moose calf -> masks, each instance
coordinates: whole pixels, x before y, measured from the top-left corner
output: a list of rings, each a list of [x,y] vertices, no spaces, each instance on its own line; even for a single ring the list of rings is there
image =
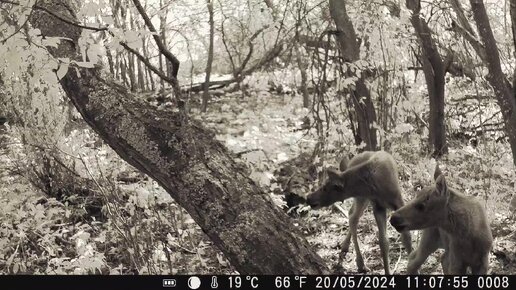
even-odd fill
[[[464,196],[447,186],[446,180],[437,166],[434,175],[435,185],[423,188],[415,199],[392,214],[390,222],[398,231],[415,230],[423,230],[421,240],[417,249],[410,254],[407,270],[408,274],[416,274],[429,255],[439,248],[444,248],[445,251],[441,261],[444,274],[460,275],[466,274],[467,268],[471,268],[472,274],[486,274],[488,269],[488,256],[492,246],[493,239],[483,206],[473,198]]]
[[[339,268],[349,248],[350,240],[352,236],[356,254],[356,261],[359,272],[364,272],[368,270],[365,266],[358,242],[357,233],[358,221],[369,201],[373,203],[373,211],[378,228],[379,243],[384,265],[385,274],[390,274],[388,255],[389,245],[386,236],[386,209],[396,210],[404,205],[398,181],[398,175],[395,162],[391,155],[383,151],[373,152],[367,151],[357,155],[349,161],[343,158],[340,165],[340,171],[327,169],[328,178],[320,188],[307,196],[307,203],[313,208],[323,207],[353,197],[355,202],[349,212],[349,231],[343,243],[338,262]],[[409,254],[412,250],[410,232],[401,232],[403,245]]]

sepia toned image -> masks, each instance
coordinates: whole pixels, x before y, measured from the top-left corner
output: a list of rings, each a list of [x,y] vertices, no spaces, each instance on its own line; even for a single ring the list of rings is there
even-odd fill
[[[516,0],[377,0],[0,0],[0,280],[21,281],[20,275],[34,275],[34,287],[45,276],[85,276],[66,282],[93,288],[88,279],[107,276],[159,276],[157,287],[181,289],[329,289],[342,288],[479,289],[516,287],[516,211]],[[134,280],[123,289],[144,289],[144,280]],[[110,290],[122,280],[110,280]]]

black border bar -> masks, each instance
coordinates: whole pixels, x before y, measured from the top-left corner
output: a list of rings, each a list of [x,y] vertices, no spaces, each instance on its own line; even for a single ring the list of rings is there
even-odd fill
[[[516,289],[516,275],[459,276],[433,275],[408,276],[404,275],[378,276],[366,275],[263,275],[123,275],[0,275],[0,289],[10,290],[41,289],[58,290],[62,289],[71,290],[91,290],[104,289],[115,290],[119,289],[128,290],[176,290],[186,290],[190,289],[197,290],[230,290],[234,289],[249,290],[262,289],[270,290],[279,289],[283,290],[324,289]]]

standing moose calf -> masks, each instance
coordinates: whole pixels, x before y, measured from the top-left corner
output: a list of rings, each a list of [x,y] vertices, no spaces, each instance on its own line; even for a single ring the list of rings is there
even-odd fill
[[[423,229],[421,240],[417,249],[410,254],[407,270],[408,274],[416,274],[429,255],[439,248],[444,248],[445,251],[441,261],[444,274],[450,274],[457,275],[466,274],[467,268],[471,268],[472,274],[486,274],[488,269],[488,256],[492,246],[493,239],[483,206],[473,198],[464,196],[447,186],[445,179],[437,166],[434,175],[435,185],[423,188],[415,199],[392,214],[390,222],[398,231],[415,230]]]
[[[387,209],[396,210],[404,205],[398,181],[398,175],[395,162],[391,155],[383,151],[373,152],[367,151],[357,155],[349,161],[343,158],[340,165],[340,171],[328,169],[328,178],[320,188],[307,196],[307,203],[313,208],[323,207],[353,197],[355,202],[349,212],[349,231],[342,245],[341,253],[339,255],[338,264],[339,268],[349,248],[350,240],[352,237],[356,254],[357,267],[359,272],[367,272],[359,246],[357,235],[357,229],[358,221],[369,201],[373,203],[373,211],[378,228],[379,243],[384,265],[385,274],[390,274],[388,254],[389,248],[386,232]],[[401,233],[403,245],[409,254],[412,250],[410,233],[406,231]]]

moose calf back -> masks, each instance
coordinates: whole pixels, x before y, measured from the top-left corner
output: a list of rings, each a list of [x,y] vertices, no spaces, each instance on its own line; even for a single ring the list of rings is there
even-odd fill
[[[313,208],[328,206],[338,201],[342,201],[351,197],[355,198],[349,217],[349,231],[343,243],[338,264],[339,265],[347,252],[352,238],[355,246],[356,260],[359,272],[367,272],[359,247],[357,236],[357,227],[358,221],[369,201],[373,202],[373,212],[377,223],[380,248],[386,274],[390,274],[388,259],[388,241],[386,237],[386,209],[397,209],[404,205],[398,181],[398,175],[395,162],[391,155],[386,152],[380,151],[376,152],[362,152],[349,161],[345,157],[340,164],[340,171],[328,169],[328,179],[314,192],[307,196],[307,203]],[[403,232],[402,241],[406,250],[411,251],[411,240],[409,232]]]
[[[398,182],[398,175],[395,161],[389,153],[382,151],[373,152],[367,151],[357,155],[349,161],[345,157],[340,164],[340,171],[329,169],[327,170],[328,178],[317,190],[307,196],[307,203],[315,208],[328,206],[338,201],[342,201],[352,197],[365,198],[386,208],[393,209],[399,208],[403,203],[401,196],[401,191]]]

